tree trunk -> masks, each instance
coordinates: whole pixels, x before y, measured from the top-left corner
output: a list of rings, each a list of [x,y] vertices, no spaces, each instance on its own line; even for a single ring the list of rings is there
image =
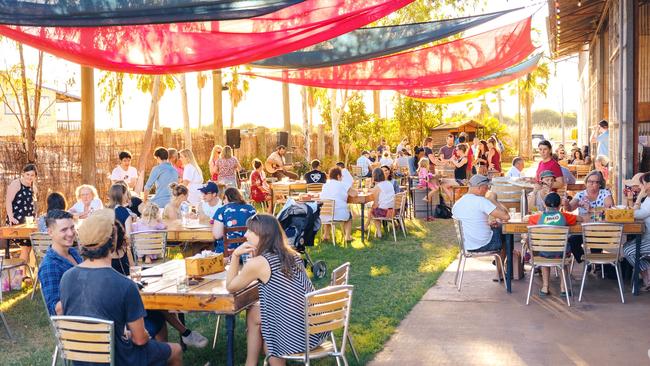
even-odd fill
[[[283,108],[283,113],[284,123],[283,130],[289,134],[288,145],[291,145],[291,129],[290,106],[289,83],[283,83],[282,86]]]
[[[380,92],[379,90],[373,90],[373,112],[377,117],[381,117]]]
[[[231,97],[230,119],[230,123],[229,128],[232,129],[234,128],[235,120],[234,121],[235,115],[235,107]]]
[[[34,146],[32,126],[31,110],[29,102],[29,96],[27,83],[26,70],[22,43],[18,43],[19,52],[21,68],[22,98],[23,98],[25,121],[24,129],[23,133],[24,133],[27,157],[28,162],[31,163],[35,162]]]
[[[154,131],[160,131],[160,126],[159,111],[159,107],[158,103],[156,103],[155,108],[155,113],[154,124],[154,128],[153,126]]]
[[[144,184],[144,178],[145,174],[146,162],[149,157],[150,151],[152,146],[154,121],[156,116],[157,106],[159,99],[160,79],[160,75],[155,75],[153,80],[152,97],[148,119],[147,128],[145,132],[142,148],[138,161],[138,170],[139,174],[136,185],[135,192],[142,192]]]
[[[331,111],[330,110],[332,126],[333,146],[333,153],[335,161],[339,161],[339,148],[340,150],[339,141],[339,128],[338,124],[339,122],[337,108],[337,96],[336,89],[331,89],[330,103]]]
[[[202,124],[202,88],[198,88],[198,127],[200,131]]]
[[[499,88],[497,94],[498,100],[498,104],[499,122],[502,123],[503,123],[502,104],[501,88],[500,90]]]
[[[190,123],[188,106],[187,91],[186,75],[181,73],[180,78],[180,83],[181,101],[182,107],[183,123],[185,148],[192,150],[192,140]]]
[[[81,114],[82,118],[80,134],[81,146],[81,165],[82,183],[92,185],[96,185],[96,168],[95,145],[95,125],[94,102],[94,72],[93,68],[81,66],[81,95],[82,99],[81,104],[82,109]]]
[[[527,143],[526,150],[528,158],[532,158],[532,104],[531,91],[525,91],[526,103],[526,139]]]
[[[122,96],[118,97],[118,115],[119,125],[119,129],[122,129],[123,127],[123,122],[122,105],[122,101],[121,97]]]
[[[520,88],[519,81],[517,81],[517,86],[518,108],[518,146],[517,151],[519,156],[521,156],[523,152],[522,149],[522,129],[521,108],[521,92]]]
[[[304,141],[305,151],[305,157],[307,161],[311,160],[310,147],[310,139],[309,122],[307,92],[307,87],[303,86],[301,89],[302,104],[303,126]]]
[[[223,125],[222,106],[222,73],[220,69],[218,70],[213,70],[212,73],[213,104],[213,125],[214,133],[215,145],[224,145]]]

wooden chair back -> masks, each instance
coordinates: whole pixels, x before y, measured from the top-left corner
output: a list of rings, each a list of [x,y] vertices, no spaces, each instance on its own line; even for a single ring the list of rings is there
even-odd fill
[[[247,231],[247,226],[238,226],[234,227],[224,227],[224,235],[223,239],[224,247],[224,257],[229,257],[234,250],[229,248],[230,244],[241,244],[246,242],[246,238],[242,235]],[[228,238],[228,233],[241,233],[241,237],[232,238]]]
[[[569,227],[565,226],[541,225],[528,226],[528,239],[529,247],[532,253],[532,264],[551,264],[565,261],[567,241],[569,232]],[[543,251],[544,256],[540,255]],[[550,258],[552,257],[559,257],[557,258]]]
[[[134,259],[137,265],[144,265],[140,261],[144,255],[155,255],[159,257],[157,260],[157,264],[166,260],[167,231],[142,231],[131,233],[131,244],[134,251],[135,258]],[[148,266],[154,265],[152,264]]]
[[[290,194],[290,186],[286,184],[275,184],[273,185],[273,189],[274,199],[277,200],[286,199]]]
[[[353,177],[360,177],[362,172],[362,170],[361,166],[355,165],[351,165],[350,168],[351,173]]]
[[[330,199],[324,199],[320,201],[322,204],[320,210],[321,223],[329,223],[334,221],[334,213],[335,201]]]
[[[614,262],[618,262],[620,255],[620,249],[622,241],[623,229],[623,225],[607,223],[584,223],[582,226],[583,244],[585,251],[585,257],[589,259]],[[590,249],[601,249],[603,253],[593,253]]]
[[[394,205],[395,213],[394,217],[397,217],[403,215],[405,209],[406,199],[406,192],[401,192],[396,194],[395,195],[394,200]]]
[[[345,354],[346,340],[348,336],[349,315],[350,315],[353,286],[349,285],[340,285],[338,286],[329,286],[320,290],[314,291],[305,295],[305,325],[306,329],[305,336],[306,348],[305,357],[305,361],[309,359],[309,339],[310,335],[326,332],[332,332],[343,328],[343,334],[340,349],[340,354]]]
[[[61,356],[64,361],[75,361],[107,364],[114,365],[114,327],[113,322],[104,320],[87,317],[67,316],[52,316],[51,318],[57,343]]]
[[[32,249],[36,258],[37,266],[45,255],[52,243],[52,240],[50,236],[47,232],[35,232],[30,234],[30,241],[32,245]]]
[[[311,184],[307,184],[307,192],[322,192],[323,184],[321,183],[309,183]]]
[[[584,177],[592,170],[591,165],[576,165],[576,178]]]
[[[344,285],[347,285],[349,280],[349,273],[350,263],[346,262],[333,270],[331,276],[330,286]]]

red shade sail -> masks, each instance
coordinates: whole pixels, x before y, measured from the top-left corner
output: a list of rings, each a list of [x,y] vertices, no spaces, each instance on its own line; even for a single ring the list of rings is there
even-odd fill
[[[412,2],[414,0],[308,0],[301,3],[264,16],[244,20],[167,24],[97,27],[48,27],[0,26],[0,34],[65,59],[84,65],[114,71],[147,74],[157,74],[187,72],[214,69],[247,63],[300,49],[343,34],[373,22]]]
[[[309,86],[342,89],[373,90],[397,90],[431,88],[472,80],[498,72],[521,62],[528,57],[535,48],[531,39],[531,17],[521,21],[473,36],[434,46],[351,64],[321,68],[278,71],[263,71],[252,73],[257,76],[279,81]]]
[[[535,70],[542,56],[540,53],[519,64],[494,74],[489,75],[483,78],[472,80],[466,82],[454,84],[450,84],[435,88],[403,90],[399,93],[413,98],[424,99],[433,99],[453,97],[496,87],[517,79]]]

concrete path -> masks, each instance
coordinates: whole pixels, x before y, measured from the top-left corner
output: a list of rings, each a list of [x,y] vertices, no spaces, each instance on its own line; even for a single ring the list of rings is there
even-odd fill
[[[650,365],[650,293],[643,293],[638,297],[631,296],[629,282],[624,289],[626,304],[621,304],[616,281],[605,279],[588,274],[582,302],[577,302],[583,265],[575,265],[573,278],[574,294],[570,309],[559,295],[559,278],[551,278],[551,297],[541,298],[537,295],[542,278],[535,276],[530,305],[525,305],[529,272],[522,281],[513,281],[513,294],[507,294],[503,286],[492,282],[495,272],[490,259],[472,259],[467,262],[462,292],[458,292],[453,284],[457,261],[452,263],[439,279],[438,284],[431,288],[403,321],[383,349],[370,364],[374,366],[393,365],[613,365]]]

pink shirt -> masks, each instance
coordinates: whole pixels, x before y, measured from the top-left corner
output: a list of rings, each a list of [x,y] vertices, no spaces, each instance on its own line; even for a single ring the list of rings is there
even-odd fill
[[[551,159],[547,162],[546,162],[541,161],[538,166],[538,168],[536,174],[537,181],[540,181],[540,175],[542,171],[548,170],[552,172],[554,174],[555,178],[558,178],[563,177],[562,171],[560,166],[558,162],[553,159]]]

